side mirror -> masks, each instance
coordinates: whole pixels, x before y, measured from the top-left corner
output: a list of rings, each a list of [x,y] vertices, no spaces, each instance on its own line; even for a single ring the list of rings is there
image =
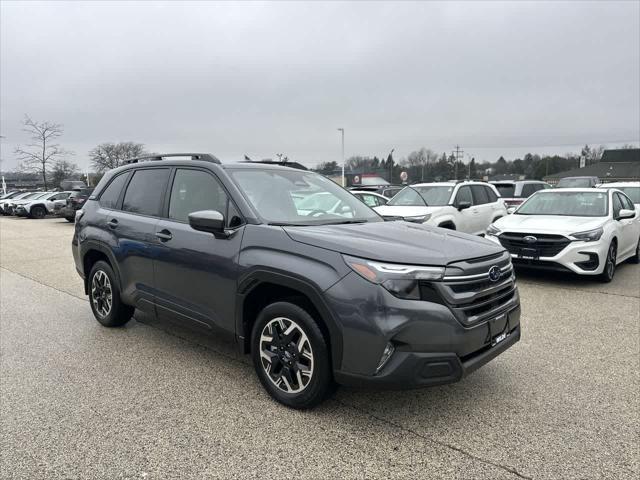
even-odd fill
[[[467,209],[471,207],[471,202],[467,201],[462,201],[457,203],[457,209],[460,211]]]
[[[515,212],[516,208],[517,207],[511,207],[507,208],[507,213],[509,214],[513,214]]]
[[[635,210],[623,209],[619,212],[618,218],[619,220],[626,219],[630,219],[635,218],[636,214]]]
[[[212,233],[217,237],[220,236],[225,236],[225,222],[224,215],[218,211],[214,210],[204,210],[190,213],[188,216],[189,224],[194,230]]]

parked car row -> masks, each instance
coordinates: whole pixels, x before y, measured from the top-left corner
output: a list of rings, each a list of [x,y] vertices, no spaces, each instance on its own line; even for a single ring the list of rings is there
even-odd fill
[[[84,195],[85,191],[92,191],[86,189],[79,191],[30,191],[22,192],[18,191],[10,192],[0,198],[0,214],[7,216],[16,216],[40,219],[53,214],[63,216],[70,221],[74,220],[76,210],[82,205],[77,203],[80,198],[87,198],[88,194]],[[70,198],[75,200],[69,201]]]

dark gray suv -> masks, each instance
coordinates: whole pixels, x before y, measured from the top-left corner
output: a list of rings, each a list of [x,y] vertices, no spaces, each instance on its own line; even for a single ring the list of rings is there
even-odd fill
[[[454,383],[504,351],[520,339],[520,303],[509,253],[494,243],[462,233],[401,221],[386,221],[350,193],[319,174],[290,168],[251,163],[223,164],[207,153],[145,157],[107,173],[77,216],[73,244],[74,259],[95,317],[105,327],[123,326],[137,309],[155,316],[176,319],[217,335],[230,334],[245,353],[250,353],[262,386],[277,400],[293,408],[310,408],[330,394],[335,384],[399,388]]]

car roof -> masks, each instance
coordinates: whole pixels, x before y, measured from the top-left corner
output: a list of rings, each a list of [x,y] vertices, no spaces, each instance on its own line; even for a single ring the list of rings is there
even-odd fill
[[[548,182],[546,182],[538,180],[500,180],[496,181],[490,181],[489,183],[494,185],[499,184],[514,184],[523,183],[521,184],[527,183],[544,184]]]
[[[630,181],[628,182],[614,182],[602,184],[598,187],[601,188],[607,188],[628,187],[640,187],[640,181]]]
[[[579,188],[557,188],[541,190],[535,193],[538,194],[544,194],[560,192],[566,193],[567,192],[580,192],[584,193],[595,192],[603,193],[607,192],[613,189],[596,188],[583,187]]]

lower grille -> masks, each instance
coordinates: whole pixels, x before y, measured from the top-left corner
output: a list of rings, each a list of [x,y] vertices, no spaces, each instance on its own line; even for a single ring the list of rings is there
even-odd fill
[[[565,247],[571,243],[569,239],[561,235],[538,234],[505,232],[499,235],[498,238],[502,246],[512,254],[520,255],[525,251],[529,257],[531,252],[535,251],[537,257],[553,257],[562,251]],[[525,238],[531,239],[529,237],[536,240],[525,241]]]

